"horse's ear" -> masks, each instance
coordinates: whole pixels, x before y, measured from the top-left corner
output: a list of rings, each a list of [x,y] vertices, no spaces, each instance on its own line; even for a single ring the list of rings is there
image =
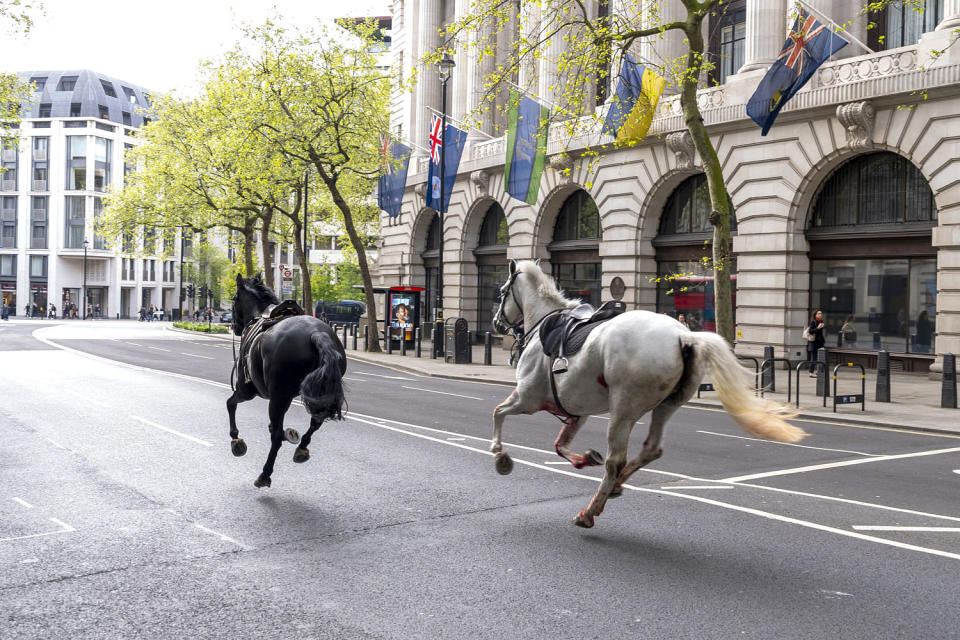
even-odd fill
[[[258,272],[254,277],[254,280],[258,283],[262,283],[262,272]]]
[[[541,264],[541,258],[537,258],[534,260],[534,264],[539,267]]]
[[[238,272],[236,278],[236,283],[238,287],[243,285],[243,279],[242,274]]]
[[[509,272],[511,276],[515,274],[517,270],[517,264],[516,260],[511,259],[509,262]]]

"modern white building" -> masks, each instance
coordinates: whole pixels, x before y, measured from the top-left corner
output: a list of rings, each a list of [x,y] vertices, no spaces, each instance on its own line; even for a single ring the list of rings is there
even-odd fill
[[[862,0],[808,0],[806,4],[828,15],[874,51],[850,44],[824,64],[785,108],[766,138],[746,115],[745,105],[784,43],[793,3],[786,0],[729,0],[705,27],[715,71],[698,96],[703,116],[720,158],[737,220],[733,244],[738,352],[756,355],[772,344],[778,357],[802,357],[805,345],[800,332],[815,308],[825,310],[829,345],[845,359],[872,365],[880,348],[890,351],[895,365],[909,371],[938,370],[941,353],[960,353],[960,149],[955,133],[960,125],[960,44],[948,48],[960,27],[960,0],[925,0],[923,13],[895,3],[879,16],[860,16]],[[463,156],[439,247],[438,215],[424,206],[427,159],[421,152],[412,159],[400,217],[381,217],[380,285],[410,285],[427,287],[425,313],[431,319],[439,251],[444,251],[444,317],[464,316],[477,331],[489,330],[496,289],[505,277],[506,259],[538,258],[566,290],[594,302],[611,298],[613,284],[631,308],[686,315],[698,329],[713,326],[712,274],[700,265],[711,230],[702,168],[680,113],[677,96],[667,94],[661,101],[648,138],[633,148],[616,149],[597,130],[583,138],[601,149],[599,160],[581,159],[582,143],[552,140],[536,205],[509,198],[504,188],[505,138],[501,114],[485,114],[480,129],[494,139],[474,134]],[[422,55],[440,46],[440,28],[469,4],[455,0],[394,0],[392,46],[395,64],[405,75]],[[441,106],[441,86],[435,69],[423,69],[414,91],[393,93],[392,130],[425,148],[431,111]],[[458,119],[476,108],[484,76],[499,60],[481,62],[458,50],[448,98],[449,114]],[[540,60],[520,68],[516,83],[548,103],[556,101],[557,57],[567,43],[561,36],[545,44]],[[654,63],[682,56],[685,47],[679,34],[640,43],[634,54]],[[535,3],[519,1],[512,22],[499,26],[505,48]],[[599,79],[590,106],[601,115],[609,105],[609,88]],[[679,0],[664,1],[663,21],[681,18],[685,11]],[[586,0],[587,10],[616,12],[617,2]],[[681,283],[656,283],[658,275],[697,272]],[[946,54],[931,62],[931,52],[946,49]]]
[[[33,102],[26,106],[19,131],[5,131],[2,155],[3,173],[0,186],[2,238],[0,245],[0,290],[12,314],[23,315],[30,304],[46,316],[52,303],[60,316],[74,303],[81,318],[84,314],[83,289],[91,311],[98,307],[103,317],[135,317],[140,307],[153,305],[168,311],[178,307],[180,238],[167,238],[175,247],[163,252],[164,237],[150,228],[126,239],[121,247],[110,248],[104,238],[95,233],[94,222],[103,212],[103,199],[109,190],[122,184],[130,168],[126,163],[127,152],[137,144],[136,130],[144,124],[150,105],[149,93],[141,87],[87,70],[23,72],[18,75],[36,86]],[[167,252],[166,260],[157,256]]]

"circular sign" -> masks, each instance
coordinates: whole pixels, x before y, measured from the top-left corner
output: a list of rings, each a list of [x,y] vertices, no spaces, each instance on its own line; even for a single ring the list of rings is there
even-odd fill
[[[283,277],[286,278],[291,278],[292,276],[292,271],[288,270],[285,270],[283,273]]]
[[[610,287],[611,295],[614,300],[620,301],[624,295],[625,291],[625,286],[624,282],[621,277],[617,276],[611,282]]]

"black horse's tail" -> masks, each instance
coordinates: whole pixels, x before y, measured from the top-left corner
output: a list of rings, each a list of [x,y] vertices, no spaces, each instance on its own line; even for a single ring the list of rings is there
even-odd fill
[[[342,420],[342,411],[346,402],[344,393],[341,370],[343,355],[332,337],[326,331],[316,331],[311,336],[312,343],[319,357],[319,366],[305,377],[301,385],[301,395],[304,405],[311,416],[325,420],[329,419]]]

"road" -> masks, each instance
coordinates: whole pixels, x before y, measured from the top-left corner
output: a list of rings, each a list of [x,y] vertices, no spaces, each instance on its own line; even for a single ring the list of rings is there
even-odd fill
[[[623,497],[610,503],[591,531],[570,524],[597,486],[597,470],[574,470],[551,451],[560,424],[548,415],[508,418],[504,437],[517,465],[512,476],[497,476],[488,450],[491,410],[510,390],[502,386],[419,377],[351,360],[347,371],[349,418],[326,425],[314,438],[311,461],[296,466],[289,444],[281,450],[270,490],[252,487],[267,452],[266,403],[259,399],[239,406],[238,425],[251,450],[243,459],[230,456],[225,406],[232,360],[231,342],[164,331],[163,326],[122,322],[46,324],[24,321],[0,325],[3,442],[0,462],[0,638],[238,638],[939,638],[960,637],[955,621],[960,563],[960,437],[822,422],[800,422],[812,435],[799,446],[752,440],[721,412],[687,407],[668,424],[663,458],[635,475]],[[583,427],[574,448],[604,450],[606,420],[595,416]],[[308,415],[295,404],[286,424],[305,431]],[[644,440],[642,420],[634,432],[633,452]]]

